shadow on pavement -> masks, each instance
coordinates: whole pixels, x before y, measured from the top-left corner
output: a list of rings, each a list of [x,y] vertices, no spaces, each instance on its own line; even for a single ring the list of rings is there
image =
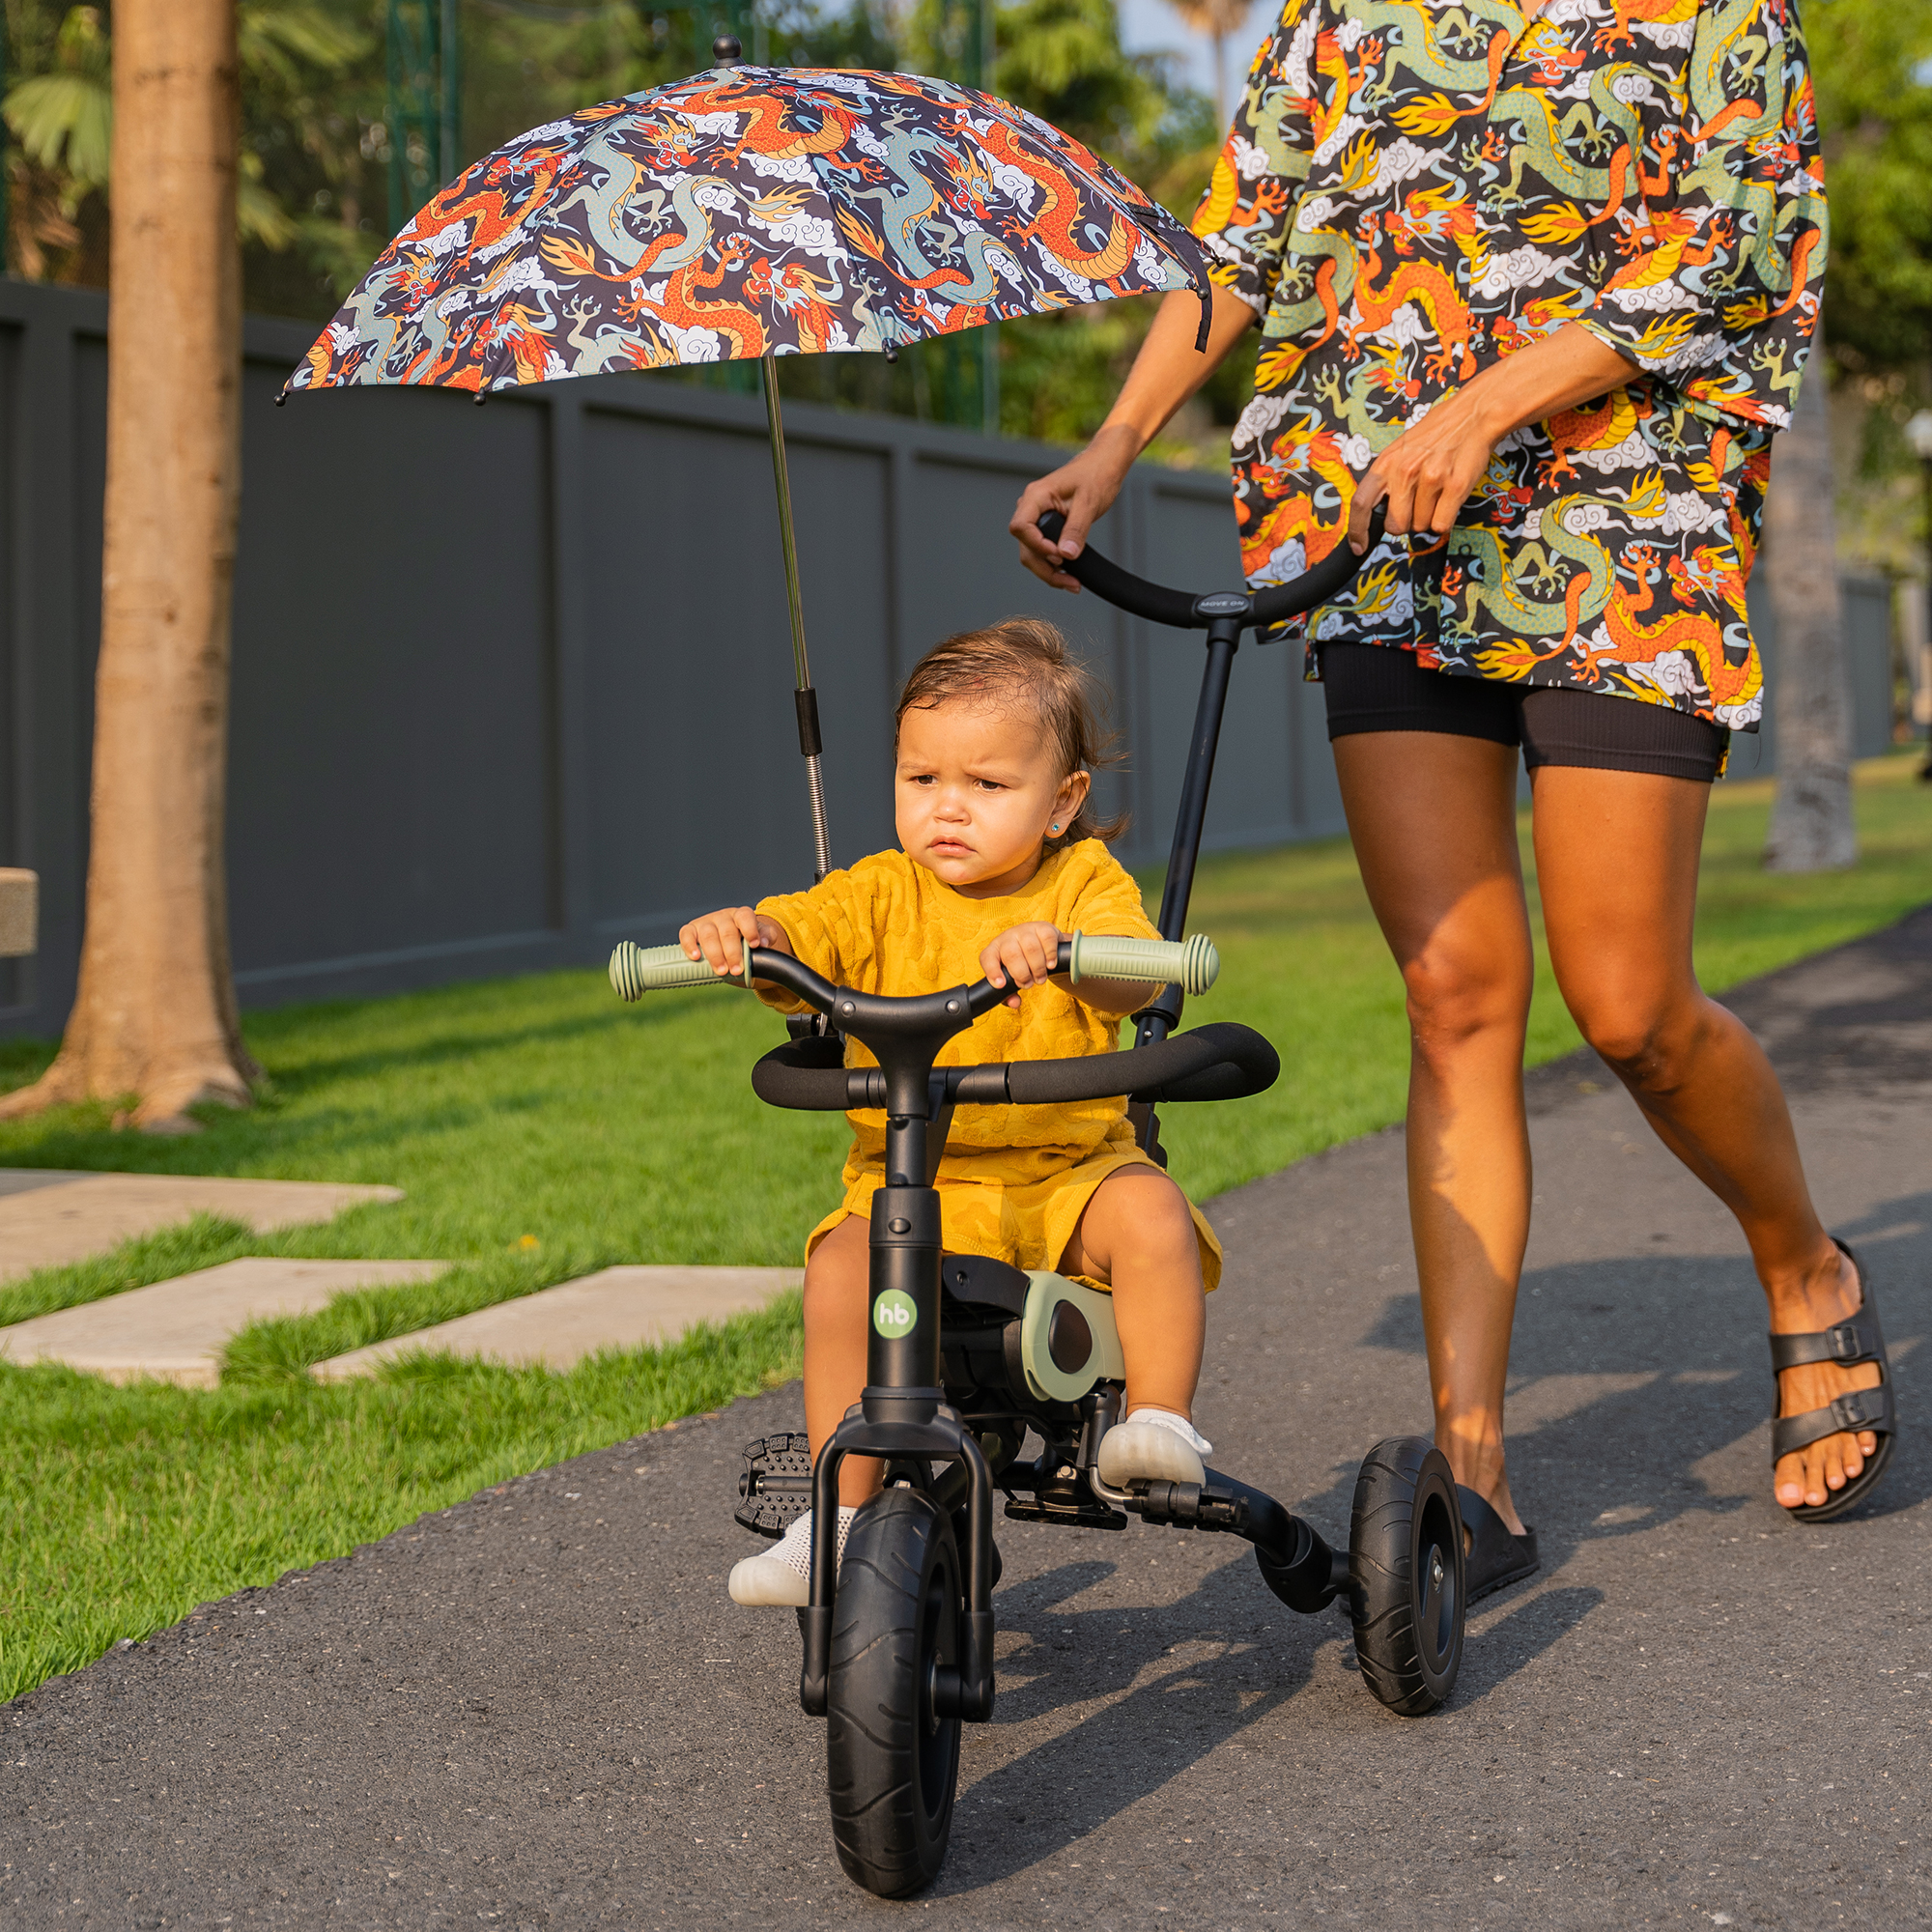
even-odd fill
[[[975,1841],[973,1854],[952,1860],[933,1895],[971,1892],[1052,1857],[1140,1801],[1277,1709],[1306,1684],[1320,1644],[1347,1640],[1347,1626],[1334,1614],[1302,1620],[1266,1595],[1244,1545],[1231,1560],[1205,1577],[1187,1596],[1160,1605],[1069,1606],[1078,1596],[1116,1574],[1115,1564],[1073,1563],[1001,1592],[998,1601],[1002,1635],[1023,1643],[1002,1653],[996,1723],[1036,1721],[1047,1714],[1109,1700],[1057,1736],[961,1791],[961,1821],[977,1813],[978,1832],[955,1831],[955,1844]]]

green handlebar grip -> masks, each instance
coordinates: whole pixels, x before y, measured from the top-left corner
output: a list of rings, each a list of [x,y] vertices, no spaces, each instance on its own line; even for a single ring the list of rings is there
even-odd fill
[[[1208,935],[1197,933],[1179,942],[1074,933],[1069,974],[1074,984],[1084,979],[1113,979],[1179,984],[1187,995],[1204,994],[1214,982],[1221,968],[1217,951]]]
[[[633,1002],[648,991],[731,983],[750,984],[750,948],[745,950],[746,977],[718,975],[704,959],[691,961],[677,944],[644,950],[626,940],[613,949],[609,969],[611,984],[622,1001]]]

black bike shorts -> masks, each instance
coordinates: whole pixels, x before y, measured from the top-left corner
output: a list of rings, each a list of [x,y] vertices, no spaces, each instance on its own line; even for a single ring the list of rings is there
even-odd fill
[[[1436,671],[1418,665],[1412,652],[1400,647],[1336,642],[1318,646],[1330,741],[1347,735],[1387,731],[1418,731],[1473,737],[1522,749],[1527,768],[1552,765],[1649,774],[1711,782],[1722,767],[1730,737],[1729,729],[1664,705],[1559,687],[1533,687]]]

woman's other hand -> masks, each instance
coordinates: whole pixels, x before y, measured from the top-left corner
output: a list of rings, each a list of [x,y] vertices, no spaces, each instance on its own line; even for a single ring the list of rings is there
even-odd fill
[[[983,974],[996,986],[1011,984],[1014,990],[1004,1004],[1015,1010],[1020,1009],[1020,990],[1050,981],[1056,974],[1059,944],[1068,936],[1047,922],[1026,922],[1008,929],[986,945],[979,957]]]
[[[1214,287],[1207,352],[1198,352],[1199,299],[1190,290],[1166,295],[1111,414],[1082,452],[1022,492],[1009,526],[1026,568],[1053,587],[1077,592],[1079,584],[1063,566],[1082,553],[1091,527],[1112,505],[1132,464],[1178,409],[1203,385],[1237,339],[1258,321],[1255,311],[1242,299],[1219,286]],[[1058,541],[1050,543],[1037,528],[1038,519],[1052,509],[1067,519]]]
[[[792,950],[783,928],[776,922],[748,906],[724,909],[693,920],[680,928],[677,941],[689,959],[703,959],[717,974],[742,977],[745,945],[791,953]]]
[[[1622,386],[1638,373],[1636,365],[1580,325],[1567,324],[1549,335],[1493,364],[1434,405],[1381,452],[1357,486],[1351,507],[1348,540],[1358,556],[1367,549],[1369,518],[1378,502],[1387,499],[1386,534],[1431,533],[1444,538],[1487,468],[1496,443],[1518,428]]]

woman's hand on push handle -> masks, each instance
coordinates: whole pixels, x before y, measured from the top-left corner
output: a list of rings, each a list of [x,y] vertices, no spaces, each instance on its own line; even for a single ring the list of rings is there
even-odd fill
[[[1202,386],[1257,316],[1246,302],[1218,286],[1214,291],[1207,353],[1196,351],[1200,301],[1190,290],[1166,296],[1112,412],[1085,449],[1056,470],[1028,486],[1019,498],[1009,529],[1018,539],[1023,565],[1049,585],[1076,592],[1080,586],[1063,565],[1082,553],[1090,527],[1110,509],[1132,464],[1179,408]],[[1058,509],[1067,520],[1059,541],[1050,543],[1037,527],[1041,515]]]
[[[693,920],[680,928],[677,940],[689,959],[704,959],[720,976],[741,977],[744,971],[744,948],[748,945],[790,953],[792,950],[782,926],[748,906],[724,909]]]

